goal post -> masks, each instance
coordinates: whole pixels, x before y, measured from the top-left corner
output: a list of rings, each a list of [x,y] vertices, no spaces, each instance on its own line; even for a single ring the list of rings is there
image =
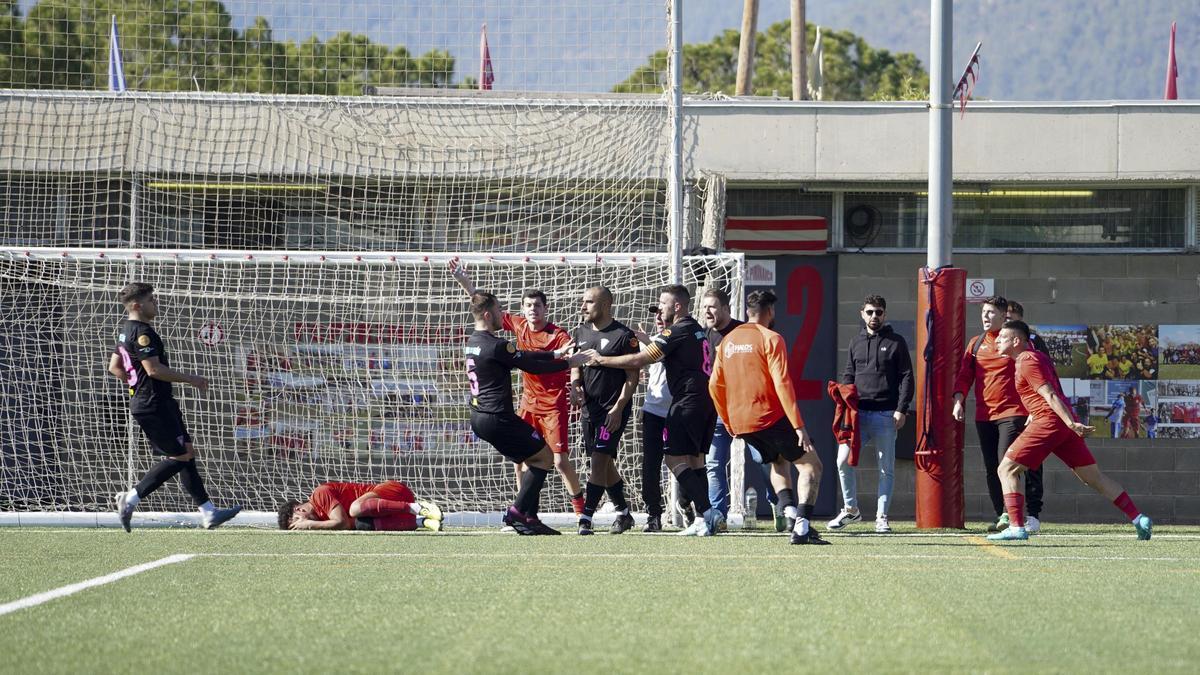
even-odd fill
[[[670,278],[670,254],[493,254],[258,251],[0,248],[0,343],[9,374],[0,381],[0,446],[6,449],[0,469],[0,520],[103,524],[114,492],[128,487],[128,465],[143,473],[154,459],[139,433],[131,450],[127,393],[105,370],[122,312],[115,293],[132,278],[154,285],[162,308],[156,323],[174,368],[206,376],[213,382],[206,396],[180,385],[176,389],[211,494],[222,503],[241,503],[269,527],[278,501],[302,497],[322,481],[405,480],[419,497],[438,501],[460,525],[495,523],[514,492],[512,467],[470,431],[462,346],[472,326],[467,299],[446,268],[451,257],[466,260],[477,287],[495,292],[505,307],[515,311],[524,288],[541,288],[549,299],[550,319],[567,330],[577,325],[582,291],[598,283],[614,291],[616,317],[632,326],[653,323],[647,308]],[[715,285],[741,300],[744,262],[741,254],[683,257],[683,281],[698,294]],[[641,510],[641,416],[634,415],[622,443],[620,466],[634,509]],[[148,499],[143,509],[170,514],[192,511],[184,492],[169,485]],[[545,512],[571,512],[561,481],[553,474],[542,498]],[[571,426],[572,458],[584,469],[578,426]],[[188,516],[161,515],[162,523],[188,522]],[[741,498],[731,500],[740,517]],[[641,392],[631,405],[640,409]]]

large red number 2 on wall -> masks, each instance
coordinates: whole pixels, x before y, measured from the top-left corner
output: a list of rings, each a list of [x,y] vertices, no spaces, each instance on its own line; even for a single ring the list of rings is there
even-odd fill
[[[807,380],[803,378],[804,369],[815,338],[818,332],[823,302],[823,281],[818,270],[811,266],[802,266],[792,271],[787,280],[787,306],[789,314],[800,316],[801,326],[791,350],[789,358],[789,369],[798,400],[820,400],[823,390],[823,383],[816,380]]]

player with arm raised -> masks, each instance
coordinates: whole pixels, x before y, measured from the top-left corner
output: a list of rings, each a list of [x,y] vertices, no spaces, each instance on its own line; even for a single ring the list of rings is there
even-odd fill
[[[284,502],[278,509],[278,524],[280,529],[305,530],[329,530],[350,529],[384,531],[409,531],[423,528],[438,532],[442,527],[442,510],[433,502],[418,502],[409,487],[400,481],[388,480],[381,483],[328,482],[320,484],[304,503],[293,500]]]
[[[641,368],[658,361],[664,361],[672,401],[666,421],[666,463],[693,504],[696,515],[696,520],[679,534],[685,535],[706,536],[714,535],[725,518],[709,501],[704,459],[712,440],[716,421],[716,413],[708,388],[708,379],[712,369],[713,357],[705,329],[689,314],[690,294],[685,286],[671,285],[661,288],[659,303],[666,328],[653,338],[645,351],[623,356],[598,356],[588,364],[618,368]]]
[[[1151,539],[1152,520],[1140,512],[1120,485],[1100,471],[1083,438],[1096,429],[1076,421],[1067,403],[1050,358],[1044,354],[1030,347],[1030,329],[1023,321],[1006,321],[996,340],[996,350],[1015,360],[1016,387],[1024,405],[1030,414],[1030,420],[1024,430],[1007,451],[999,469],[1010,526],[1003,531],[988,536],[989,541],[1027,540],[1029,535],[1025,527],[1024,488],[1023,474],[1029,469],[1039,467],[1050,454],[1056,455],[1088,486],[1109,500],[1131,520],[1139,539]]]
[[[576,517],[583,512],[584,498],[578,475],[569,455],[570,451],[568,432],[569,405],[567,371],[542,374],[522,373],[522,396],[517,414],[541,433],[553,453],[554,466],[562,477]],[[528,289],[523,293],[521,316],[503,312],[501,318],[502,327],[516,335],[517,348],[523,351],[554,351],[560,356],[567,354],[571,346],[570,337],[565,331],[547,320],[548,305],[545,294],[538,289]],[[470,297],[476,289],[463,262],[457,258],[449,261],[449,269],[454,278]],[[522,467],[518,464],[515,469],[519,484]]]
[[[541,493],[547,474],[553,463],[551,451],[540,433],[514,412],[511,373],[514,367],[533,374],[557,372],[586,363],[596,353],[582,352],[564,360],[555,357],[554,353],[541,351],[527,352],[519,350],[511,343],[496,336],[495,332],[501,329],[501,311],[495,295],[478,291],[470,298],[475,327],[464,348],[467,374],[470,385],[471,426],[476,435],[489,443],[510,461],[524,466],[515,502],[504,515],[504,523],[523,535],[561,534],[542,523],[537,517]]]
[[[583,410],[581,427],[591,467],[586,487],[586,501],[579,522],[579,535],[592,535],[593,516],[601,498],[606,491],[618,514],[609,532],[620,535],[634,525],[624,493],[624,484],[616,463],[620,440],[628,423],[632,409],[630,403],[638,384],[641,370],[596,366],[572,369],[571,382]],[[639,341],[628,327],[612,318],[613,295],[609,289],[598,285],[585,291],[582,312],[585,321],[574,331],[574,343],[581,349],[590,349],[601,355],[616,356],[638,353]]]
[[[201,514],[203,528],[212,529],[234,517],[242,507],[217,509],[210,500],[196,465],[194,444],[184,423],[179,405],[173,394],[173,383],[186,383],[205,393],[209,382],[201,376],[186,374],[170,367],[164,343],[151,324],[159,313],[158,300],[150,283],[135,282],[121,289],[119,299],[128,314],[119,326],[117,342],[108,364],[108,372],[128,386],[130,397],[130,412],[156,452],[166,457],[148,471],[132,490],[118,493],[115,499],[119,519],[126,532],[130,532],[133,511],[139,503],[176,474]]]
[[[804,426],[789,373],[786,344],[781,336],[770,329],[774,321],[776,296],[769,291],[751,293],[746,300],[748,322],[736,327],[725,336],[716,355],[715,366],[709,381],[709,390],[718,413],[731,434],[752,443],[764,460],[772,466],[771,481],[785,516],[795,522],[790,539],[792,544],[827,544],[810,525],[822,470],[822,464]],[[794,465],[799,478],[798,485],[793,489],[790,473]]]

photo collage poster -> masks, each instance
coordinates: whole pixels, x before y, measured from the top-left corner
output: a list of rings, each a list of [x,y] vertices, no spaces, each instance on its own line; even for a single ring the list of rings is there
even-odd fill
[[[1031,327],[1045,343],[1075,415],[1081,421],[1097,427],[1096,436],[1116,439],[1155,438],[1200,438],[1200,325],[1101,324],[1081,325],[1040,325]]]

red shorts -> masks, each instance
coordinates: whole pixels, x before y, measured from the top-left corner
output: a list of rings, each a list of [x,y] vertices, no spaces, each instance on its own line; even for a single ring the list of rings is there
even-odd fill
[[[411,531],[417,529],[416,515],[409,513],[398,513],[374,518],[374,530],[379,531]],[[371,491],[379,498],[389,500],[410,503],[415,501],[414,493],[404,484],[398,481],[388,480],[376,485]]]
[[[1060,421],[1046,422],[1035,419],[1024,430],[1006,451],[1006,457],[1030,469],[1037,469],[1051,453],[1058,457],[1070,468],[1076,468],[1097,463],[1083,439]]]
[[[518,412],[518,416],[538,431],[553,453],[569,453],[568,432],[569,409],[558,409],[548,412],[533,412],[523,406]]]

